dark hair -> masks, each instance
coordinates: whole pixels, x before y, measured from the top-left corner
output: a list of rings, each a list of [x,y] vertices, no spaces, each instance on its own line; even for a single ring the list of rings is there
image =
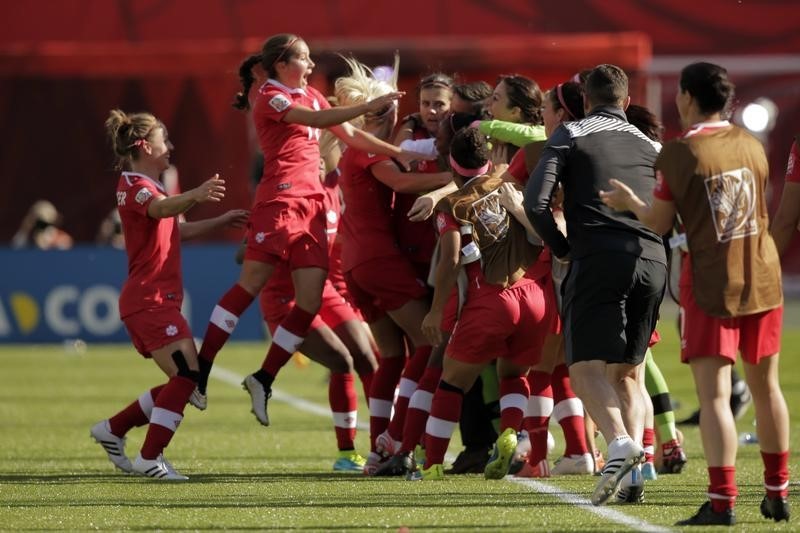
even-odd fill
[[[543,94],[537,83],[532,79],[515,74],[500,76],[497,81],[498,86],[501,82],[505,82],[509,102],[512,107],[519,107],[525,123],[536,125],[541,125],[543,121],[541,113],[541,109],[543,101]]]
[[[242,110],[250,109],[248,95],[251,87],[255,80],[252,70],[255,65],[260,63],[265,72],[274,79],[278,74],[275,66],[278,61],[285,62],[292,58],[290,49],[300,38],[293,34],[284,33],[275,35],[266,40],[262,47],[261,53],[252,55],[245,59],[239,67],[239,76],[242,84],[243,90],[235,95],[233,107]]]
[[[605,105],[620,105],[624,99],[628,96],[628,77],[622,69],[614,65],[606,64],[601,64],[592,69],[585,82],[585,89],[588,100],[592,106]]]
[[[451,143],[450,152],[450,156],[461,166],[468,169],[477,169],[483,167],[489,161],[491,156],[486,137],[475,128],[464,128],[455,135]]]
[[[553,87],[548,93],[552,105],[554,110],[563,109],[566,111],[569,120],[577,120],[585,117],[583,102],[584,91],[581,84],[574,81],[568,81]]]
[[[705,62],[697,62],[684,67],[681,73],[680,82],[681,91],[687,92],[695,99],[701,112],[705,114],[712,114],[718,112],[726,112],[733,98],[735,91],[735,85],[729,80],[727,70],[718,65]]]
[[[625,110],[626,117],[629,123],[634,126],[650,139],[658,142],[662,142],[664,128],[660,121],[650,110],[643,106],[632,104]]]
[[[440,72],[433,73],[426,76],[421,79],[417,87],[417,94],[418,98],[423,89],[434,88],[444,88],[452,91],[454,83],[452,77]]]
[[[450,112],[444,116],[440,122],[436,137],[436,146],[440,156],[445,157],[449,154],[450,145],[456,133],[466,128],[473,122],[484,118],[479,114]]]
[[[463,100],[472,104],[472,110],[475,114],[481,112],[485,100],[492,96],[492,87],[486,82],[481,80],[474,82],[457,84],[453,86],[453,93],[458,96]]]

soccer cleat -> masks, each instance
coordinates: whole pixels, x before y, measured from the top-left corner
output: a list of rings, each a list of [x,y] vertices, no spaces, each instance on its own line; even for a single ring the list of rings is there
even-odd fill
[[[374,474],[376,476],[396,476],[398,477],[407,475],[416,470],[416,465],[413,457],[411,453],[401,453],[393,456],[387,461],[378,466]]]
[[[551,477],[551,471],[547,459],[544,459],[535,465],[531,465],[527,462],[523,463],[522,468],[513,476],[520,478],[547,478]]]
[[[710,501],[706,501],[699,509],[695,515],[687,519],[678,522],[674,525],[681,526],[693,526],[716,525],[731,526],[736,524],[734,509],[727,509],[722,512],[714,512]]]
[[[502,479],[508,474],[511,461],[513,458],[517,445],[517,433],[511,428],[507,428],[498,438],[495,444],[493,452],[486,465],[484,472],[485,479]]]
[[[375,442],[375,446],[377,453],[386,456],[393,456],[400,452],[401,442],[393,439],[387,430],[386,430],[377,436]]]
[[[749,388],[745,385],[742,391],[738,393],[731,393],[730,406],[735,419],[739,419],[746,413],[747,409],[752,402],[752,397]]]
[[[643,475],[639,467],[634,467],[621,483],[620,487],[615,496],[617,503],[640,503],[644,502],[644,482]]]
[[[200,392],[198,388],[195,388],[191,395],[189,399],[189,403],[199,410],[204,411],[207,407],[207,395]]]
[[[152,460],[144,459],[139,454],[133,462],[133,472],[154,479],[179,481],[188,480],[188,477],[180,474],[160,454],[157,458]]]
[[[352,472],[362,472],[364,469],[367,461],[354,450],[344,450],[339,452],[339,456],[333,465],[333,471]]]
[[[272,394],[271,389],[267,388],[256,378],[252,375],[248,375],[242,383],[243,388],[250,394],[252,406],[251,411],[256,417],[259,422],[264,426],[269,426],[270,424],[267,408],[268,401]]]
[[[594,461],[591,453],[587,453],[581,455],[563,456],[556,461],[552,469],[550,470],[550,474],[554,476],[567,475],[573,475],[592,474],[594,471]]]
[[[126,473],[132,473],[132,465],[124,450],[126,439],[118,437],[111,432],[109,427],[108,420],[102,420],[94,425],[90,431],[90,436],[99,444],[103,447],[107,454],[108,458],[116,468]]]
[[[478,447],[480,448],[468,449],[460,452],[452,464],[451,468],[445,471],[446,474],[479,474],[483,473],[490,454],[490,449],[486,447]]]
[[[650,462],[645,462],[641,467],[643,479],[647,481],[654,481],[658,479],[658,475],[654,463]]]
[[[682,471],[687,461],[687,457],[678,441],[676,440],[672,440],[662,445],[662,464],[657,473],[666,474],[676,474]]]
[[[441,464],[435,464],[430,467],[431,468],[418,470],[420,479],[427,481],[430,480],[441,480],[445,477],[443,465]]]
[[[414,458],[415,465],[420,465],[418,466],[424,467],[426,460],[426,450],[422,445],[418,444],[415,448],[413,455],[413,460]]]
[[[370,452],[365,462],[363,469],[363,474],[369,476],[374,475],[377,469],[386,459],[381,455],[375,452]]]
[[[633,441],[627,441],[628,449],[624,456],[618,457],[609,457],[601,473],[601,478],[596,487],[592,495],[591,500],[593,505],[601,505],[614,495],[621,481],[628,472],[640,463],[644,457],[644,449]]]
[[[760,505],[761,514],[768,519],[772,519],[776,522],[783,520],[788,522],[790,517],[790,506],[787,499],[779,497],[771,498],[765,495]]]

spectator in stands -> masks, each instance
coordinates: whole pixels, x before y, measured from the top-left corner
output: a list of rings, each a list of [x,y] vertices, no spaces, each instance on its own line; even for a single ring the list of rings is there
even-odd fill
[[[73,238],[61,228],[62,216],[51,202],[44,200],[38,200],[32,205],[12,239],[11,246],[15,248],[35,247],[44,250],[50,250],[54,249],[63,250],[71,248],[73,244]]]

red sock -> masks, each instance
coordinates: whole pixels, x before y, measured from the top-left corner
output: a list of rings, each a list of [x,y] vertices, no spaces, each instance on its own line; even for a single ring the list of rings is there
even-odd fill
[[[709,479],[708,495],[711,501],[712,509],[716,512],[721,512],[734,507],[736,497],[738,494],[735,478],[735,466],[725,466],[723,467],[708,467]]]
[[[527,382],[530,392],[523,422],[523,427],[528,433],[530,441],[531,450],[528,456],[528,462],[534,466],[547,457],[547,436],[549,419],[553,411],[553,391],[551,385],[551,374],[544,372],[532,370],[527,377]]]
[[[261,368],[275,378],[280,370],[291,358],[305,339],[316,313],[312,314],[294,305],[290,311],[275,331],[272,342]]]
[[[425,371],[432,348],[431,346],[423,346],[416,349],[415,353],[408,361],[405,366],[399,385],[398,395],[395,402],[394,413],[388,427],[389,435],[395,440],[402,440],[406,414],[411,395],[412,395],[417,388],[418,382]]]
[[[182,420],[184,408],[196,385],[195,381],[181,376],[173,376],[162,389],[156,398],[150,418],[147,434],[141,450],[142,458],[150,460],[155,459],[167,446]]]
[[[219,351],[224,345],[235,328],[242,313],[248,308],[254,297],[239,285],[235,284],[220,300],[213,310],[203,341],[199,356],[208,361],[213,361]]]
[[[453,432],[457,426],[460,417],[464,392],[444,382],[441,382],[435,392],[432,401],[430,414],[427,421],[425,433],[426,467],[436,464],[443,464],[445,455]]]
[[[586,441],[584,415],[584,409],[581,400],[575,396],[570,384],[568,369],[564,363],[555,367],[551,380],[555,404],[552,415],[562,428],[566,445],[564,456],[584,455],[589,452]]]
[[[147,424],[154,405],[154,400],[165,385],[161,385],[144,392],[137,400],[133,402],[121,411],[109,419],[110,432],[118,437],[123,437],[132,427],[139,427]]]
[[[427,420],[430,412],[433,395],[438,385],[442,372],[442,367],[427,367],[419,382],[416,390],[410,399],[403,431],[403,440],[400,452],[412,452],[424,434]]]
[[[789,476],[788,463],[789,455],[788,451],[777,453],[769,453],[761,451],[761,455],[765,467],[764,472],[764,484],[769,498],[788,498]]]
[[[368,405],[369,399],[369,394],[371,389],[371,385],[375,375],[374,371],[368,372],[370,373],[359,374],[359,378],[361,382],[364,394],[364,400]]]
[[[515,432],[520,430],[522,423],[530,392],[528,382],[524,376],[508,378],[501,379],[499,388],[500,398],[500,431],[502,432],[511,427]]]
[[[654,454],[655,450],[654,446],[655,438],[655,433],[654,428],[650,427],[644,428],[642,444],[645,454],[645,458],[646,462],[650,463],[654,463]]]
[[[375,451],[374,443],[376,438],[387,429],[391,415],[394,393],[401,375],[405,362],[405,357],[393,357],[389,358],[381,358],[378,369],[373,378],[369,396],[370,430],[371,451]]]
[[[349,373],[331,373],[329,384],[329,401],[334,421],[334,427],[339,450],[354,450],[354,441],[356,433],[357,417],[357,400],[354,385],[353,375]]]

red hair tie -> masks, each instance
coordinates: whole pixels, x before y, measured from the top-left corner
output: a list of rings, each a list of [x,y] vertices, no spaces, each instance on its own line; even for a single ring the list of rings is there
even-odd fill
[[[569,117],[576,121],[576,118],[567,106],[563,97],[563,93],[562,89],[563,83],[557,85],[556,90],[558,100],[563,109],[565,110]]]

